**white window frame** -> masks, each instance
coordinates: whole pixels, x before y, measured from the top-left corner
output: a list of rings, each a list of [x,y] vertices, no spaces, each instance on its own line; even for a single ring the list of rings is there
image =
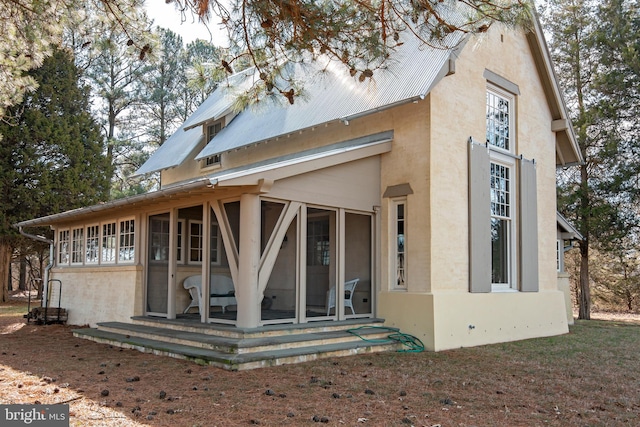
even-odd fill
[[[90,265],[94,265],[99,263],[101,254],[100,253],[101,246],[100,245],[101,241],[100,234],[101,228],[100,224],[90,224],[85,227],[85,252],[84,263]]]
[[[557,239],[556,251],[557,261],[557,272],[564,272],[564,240],[562,239]]]
[[[187,236],[186,229],[186,221],[183,219],[179,219],[177,222],[177,249],[176,253],[177,263],[181,264],[185,263],[186,259],[185,252],[185,236]]]
[[[389,242],[390,254],[390,278],[391,288],[395,290],[407,290],[407,250],[409,240],[407,234],[407,220],[408,206],[406,197],[396,198],[390,200],[390,221],[389,234],[390,238]],[[403,208],[403,217],[399,219],[398,210],[401,205]],[[402,224],[403,233],[399,234],[400,224]]]
[[[222,246],[221,248],[222,240],[221,233],[219,224],[214,221],[211,225],[211,235],[210,237],[212,241],[210,243],[210,263],[213,265],[221,265],[221,254]],[[215,234],[214,234],[213,230],[215,226]],[[213,240],[215,235],[215,241]],[[213,258],[215,253],[215,259]]]
[[[515,123],[515,96],[493,85],[488,85],[486,91],[487,102],[486,103],[486,142],[492,149],[508,153],[513,153],[516,144],[515,137],[516,132]],[[493,138],[488,137],[494,135],[498,132],[490,132],[490,121],[493,126],[497,120],[490,120],[489,109],[493,107],[489,105],[490,99],[501,98],[508,102],[508,119],[507,123],[508,127],[507,138],[508,147],[503,147],[500,145],[494,144]],[[495,126],[492,127],[495,131]],[[502,120],[500,117],[498,121]],[[498,124],[505,124],[503,122]]]
[[[70,265],[71,253],[70,249],[71,247],[71,234],[70,229],[66,228],[67,229],[59,229],[58,232],[58,265]]]
[[[516,159],[514,154],[516,145],[515,106],[515,96],[493,85],[487,85],[487,96],[486,116],[487,124],[487,141],[491,163],[508,169],[509,185],[508,215],[495,214],[492,207],[491,219],[499,219],[508,221],[507,236],[507,278],[507,283],[494,283],[492,278],[491,288],[493,292],[517,290],[517,227],[517,210],[518,206],[516,193],[518,186],[517,180]],[[504,147],[494,144],[490,137],[489,112],[489,99],[501,98],[508,103],[508,118],[507,125],[508,145]],[[490,192],[492,196],[490,203],[494,204],[492,182]]]
[[[218,153],[206,157],[202,159],[200,164],[202,169],[213,169],[221,167],[222,159],[222,154]],[[208,144],[222,129],[224,125],[222,119],[205,125],[205,129],[207,142]]]
[[[203,257],[203,221],[199,220],[189,220],[187,226],[188,234],[187,251],[188,255],[186,259],[188,264],[201,264]],[[192,225],[199,226],[199,234],[193,234],[192,232]],[[194,250],[197,255],[196,259],[192,258],[193,252]],[[194,247],[193,242],[194,237],[197,239],[196,245]]]
[[[73,228],[71,230],[71,265],[82,265],[84,262],[85,253],[84,252],[84,226]]]
[[[128,217],[96,223],[78,225],[73,227],[56,229],[57,241],[56,245],[57,251],[56,261],[58,266],[87,266],[121,264],[130,264],[136,261],[136,232],[135,217]],[[94,248],[93,255],[89,252],[93,241]]]
[[[117,261],[118,226],[118,222],[114,220],[101,223],[100,226],[100,264],[115,264]],[[105,228],[110,232],[109,234],[105,233]]]
[[[118,263],[129,264],[135,262],[136,254],[136,247],[135,242],[136,238],[135,233],[136,228],[135,221],[135,217],[118,219],[118,237],[117,260]],[[127,229],[126,224],[130,224]]]

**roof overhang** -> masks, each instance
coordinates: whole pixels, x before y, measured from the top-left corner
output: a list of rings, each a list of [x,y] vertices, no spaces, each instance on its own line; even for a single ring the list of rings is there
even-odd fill
[[[540,23],[535,13],[532,20],[533,28],[526,34],[544,90],[552,116],[551,130],[556,133],[556,166],[570,166],[584,163],[584,159],[581,153],[566,107],[563,95],[560,89]]]
[[[584,238],[578,230],[561,214],[557,211],[557,225],[561,233],[562,238],[565,240],[578,240],[582,241]]]
[[[177,200],[202,193],[212,192],[219,188],[226,188],[234,186],[251,186],[267,192],[270,184],[277,180],[381,154],[390,151],[394,131],[387,131],[333,144],[328,146],[270,159],[244,167],[223,171],[187,182],[178,183],[153,192],[128,197],[90,206],[25,221],[15,224],[19,228],[47,226],[84,219],[94,216],[106,215],[112,212],[122,213],[122,209],[141,209],[164,202]]]
[[[14,226],[23,228],[41,226],[48,226],[78,219],[96,214],[105,214],[114,211],[119,211],[123,208],[142,207],[160,202],[164,200],[174,199],[179,196],[190,195],[197,191],[210,190],[212,186],[211,182],[205,178],[204,178],[163,189],[147,193],[136,195],[114,200],[107,202],[50,215],[25,221],[19,222]]]
[[[385,131],[315,149],[304,151],[293,155],[283,156],[240,168],[220,172],[209,176],[210,181],[215,187],[236,186],[247,186],[260,185],[266,182],[271,182],[345,163],[385,153],[391,151],[391,142],[393,138],[393,131]]]

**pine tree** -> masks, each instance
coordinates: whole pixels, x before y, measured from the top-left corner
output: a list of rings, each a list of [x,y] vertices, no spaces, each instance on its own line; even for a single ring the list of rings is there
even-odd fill
[[[20,243],[20,238],[12,225],[20,221],[91,204],[107,199],[111,167],[104,153],[104,141],[99,128],[89,111],[89,89],[78,84],[78,72],[71,57],[67,52],[55,50],[52,56],[46,59],[41,67],[30,72],[30,76],[37,82],[38,88],[35,92],[27,94],[23,102],[9,109],[13,120],[9,123],[0,123],[0,184],[0,282],[2,286],[2,302],[7,299],[9,262],[14,248]]]

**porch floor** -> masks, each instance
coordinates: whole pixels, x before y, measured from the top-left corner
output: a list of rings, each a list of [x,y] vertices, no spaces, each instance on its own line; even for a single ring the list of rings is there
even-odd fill
[[[140,351],[189,360],[230,370],[245,370],[263,367],[304,362],[319,359],[383,351],[397,351],[403,345],[389,338],[390,334],[398,332],[396,328],[385,328],[383,319],[350,319],[342,321],[321,321],[302,324],[281,324],[245,329],[229,325],[200,323],[197,315],[184,315],[177,319],[169,319],[149,317],[133,317],[131,323],[111,322],[99,323],[98,327],[73,330],[74,336],[125,348],[132,348]]]

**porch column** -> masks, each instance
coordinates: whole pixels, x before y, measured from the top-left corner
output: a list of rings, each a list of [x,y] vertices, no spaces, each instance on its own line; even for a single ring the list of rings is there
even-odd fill
[[[261,215],[259,194],[243,194],[240,199],[240,223],[238,279],[236,286],[237,314],[237,327],[249,328],[258,327],[261,319],[260,305],[261,301],[258,288],[260,257],[260,249]]]
[[[176,284],[177,262],[177,235],[178,213],[177,208],[173,208],[170,213],[169,236],[168,270],[167,307],[167,319],[176,319]]]

